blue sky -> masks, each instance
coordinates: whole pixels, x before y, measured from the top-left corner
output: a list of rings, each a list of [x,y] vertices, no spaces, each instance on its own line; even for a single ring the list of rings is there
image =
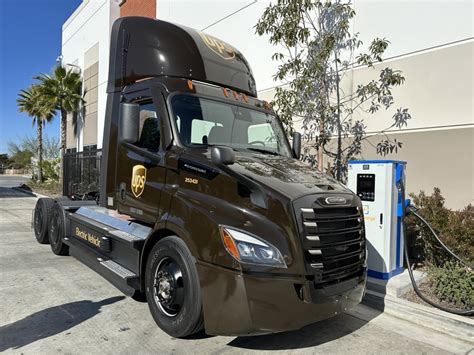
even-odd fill
[[[42,72],[49,73],[56,63],[56,59],[61,51],[61,26],[82,1],[78,0],[0,0],[0,153],[7,153],[7,142],[12,141],[18,141],[23,135],[35,135],[36,131],[32,126],[30,117],[23,113],[19,113],[16,104],[17,93],[20,89],[28,87],[33,81],[32,77]],[[54,122],[46,126],[45,134],[49,136],[59,136],[59,119],[55,118]]]

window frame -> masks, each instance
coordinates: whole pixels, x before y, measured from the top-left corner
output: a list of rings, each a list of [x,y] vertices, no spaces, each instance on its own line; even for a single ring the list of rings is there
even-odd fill
[[[163,117],[163,108],[166,111],[166,106],[160,109],[160,103],[156,100],[155,95],[150,88],[146,88],[138,91],[132,91],[128,93],[124,93],[125,98],[125,102],[141,104],[140,103],[144,102],[149,102],[154,104],[157,117],[159,121],[160,129],[160,133],[163,132],[164,126],[164,121],[167,117]],[[145,148],[140,147],[134,144],[124,142],[120,143],[125,146],[136,154],[140,155],[149,160],[149,162],[158,165],[164,165],[165,161],[164,157],[165,151],[165,144],[164,139],[162,134],[160,134],[160,139],[159,148],[157,152],[153,152]],[[166,105],[167,104],[164,99],[162,105]]]
[[[158,112],[157,106],[151,96],[148,98],[146,98],[138,100],[133,100],[129,102],[140,104],[139,105],[139,106],[148,104],[152,104],[154,108],[154,111],[156,116],[155,117],[158,121],[158,122],[160,137],[156,152],[148,148],[137,146],[138,142],[134,144],[137,148],[143,149],[148,151],[148,152],[156,154],[161,150],[162,144],[162,123],[159,115]],[[139,141],[141,137],[140,127],[139,130]],[[139,107],[139,115],[140,115],[141,110]],[[140,121],[140,117],[139,117],[139,121]]]

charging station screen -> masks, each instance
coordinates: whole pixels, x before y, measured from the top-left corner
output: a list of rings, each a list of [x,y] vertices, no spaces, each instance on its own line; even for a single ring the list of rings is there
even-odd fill
[[[357,192],[356,192],[360,199],[364,201],[374,201],[375,199],[375,174],[357,174]]]

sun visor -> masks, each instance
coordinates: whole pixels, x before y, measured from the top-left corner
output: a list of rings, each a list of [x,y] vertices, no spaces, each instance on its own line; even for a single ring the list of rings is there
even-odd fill
[[[180,77],[209,82],[240,91],[253,96],[257,96],[255,81],[250,66],[242,54],[233,47],[215,37],[193,29],[158,20],[142,17],[124,17],[115,21],[112,28],[111,37],[109,76],[107,92],[113,92],[120,91],[124,86],[149,77],[163,76]]]

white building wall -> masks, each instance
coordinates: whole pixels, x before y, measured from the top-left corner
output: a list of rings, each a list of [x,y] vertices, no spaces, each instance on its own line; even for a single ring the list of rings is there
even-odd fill
[[[452,128],[474,124],[473,112],[474,54],[474,40],[468,40],[414,54],[395,58],[374,66],[373,69],[364,67],[356,69],[351,73],[347,73],[347,79],[355,89],[358,84],[364,84],[377,79],[382,69],[388,66],[394,69],[401,70],[406,79],[403,85],[392,90],[395,102],[387,111],[383,108],[373,115],[359,112],[354,115],[354,119],[365,119],[368,126],[367,133],[378,132],[387,128],[393,123],[392,117],[398,107],[408,107],[413,118],[403,130],[409,130],[439,128]],[[390,131],[399,131],[396,127]]]
[[[99,149],[102,145],[102,141],[106,102],[106,85],[108,76],[110,31],[114,20],[119,17],[119,0],[84,0],[81,4],[64,24],[62,30],[62,64],[72,63],[77,65],[84,71],[84,54],[91,48],[98,43],[99,57],[99,67],[98,74],[99,78],[98,93],[98,107],[97,134],[98,140],[97,145]],[[82,134],[79,133],[78,149],[82,151]]]
[[[473,19],[474,15],[474,2],[470,0],[353,0],[356,15],[353,26],[354,32],[358,32],[362,41],[368,46],[371,40],[376,37],[388,39],[391,43],[385,54],[387,58],[397,56],[474,37]]]

